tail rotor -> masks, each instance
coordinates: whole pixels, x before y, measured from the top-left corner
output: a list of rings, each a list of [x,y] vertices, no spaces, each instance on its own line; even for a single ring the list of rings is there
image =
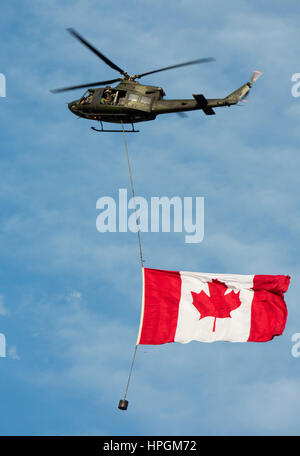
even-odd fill
[[[250,93],[250,89],[254,83],[262,74],[262,72],[258,70],[254,70],[254,71],[251,78],[250,82],[247,83],[249,90],[241,97],[239,101],[245,103],[248,101],[249,93]]]
[[[262,75],[262,72],[258,70],[254,70],[253,74],[250,81],[250,86],[252,86],[255,81]]]

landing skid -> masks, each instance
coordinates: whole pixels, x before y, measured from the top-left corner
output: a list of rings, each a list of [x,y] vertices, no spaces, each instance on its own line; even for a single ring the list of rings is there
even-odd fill
[[[101,129],[98,129],[92,126],[91,129],[97,132],[116,132],[123,133],[123,130],[110,130],[112,129],[107,130],[103,128],[103,124],[101,120],[100,122],[101,126]],[[136,133],[140,132],[139,130],[135,130],[134,127],[133,122],[132,125],[132,129],[130,130],[124,130],[124,132],[131,133]]]

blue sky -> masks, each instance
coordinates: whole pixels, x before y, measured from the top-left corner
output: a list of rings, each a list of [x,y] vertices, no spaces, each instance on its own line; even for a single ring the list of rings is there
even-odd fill
[[[282,2],[181,0],[166,4],[155,0],[115,2],[88,0],[43,2],[38,0],[19,2],[14,0],[1,6],[1,73],[6,74],[7,98],[0,98],[1,151],[0,214],[1,269],[0,276],[0,329],[7,341],[7,358],[0,358],[0,435],[298,435],[300,402],[299,371],[300,359],[291,356],[292,334],[300,332],[299,289],[299,140],[300,99],[291,97],[291,75],[299,71],[299,1]],[[98,135],[90,130],[91,122],[74,117],[65,104],[81,95],[82,91],[53,95],[48,89],[119,76],[68,34],[65,28],[73,27],[130,74],[201,57],[214,56],[217,62],[146,76],[142,82],[162,86],[168,98],[190,98],[192,93],[202,93],[209,98],[225,96],[249,80],[254,68],[264,72],[252,91],[246,107],[219,108],[211,118],[194,111],[185,120],[171,114],[140,125],[141,134],[127,137],[137,196],[203,196],[205,200],[205,235],[202,244],[185,244],[183,233],[142,233],[145,266],[164,269],[247,274],[290,274],[292,283],[286,296],[289,314],[284,335],[264,344],[197,343],[139,347],[128,398],[128,412],[121,412],[116,407],[124,391],[139,324],[142,285],[136,235],[132,233],[99,233],[96,229],[96,200],[102,196],[117,196],[118,188],[130,188],[122,135]]]

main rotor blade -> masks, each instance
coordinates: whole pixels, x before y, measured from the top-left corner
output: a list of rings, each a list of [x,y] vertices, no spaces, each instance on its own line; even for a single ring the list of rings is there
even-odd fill
[[[181,118],[186,118],[189,116],[184,112],[180,111],[175,113]]]
[[[83,44],[86,46],[109,66],[117,71],[123,75],[127,73],[115,64],[109,59],[105,56],[102,53],[89,43],[79,34],[72,28],[68,28],[67,30],[76,38]]]
[[[116,79],[103,81],[85,84],[74,86],[67,87],[51,90],[52,93],[58,93],[62,92],[69,91],[81,88],[89,88],[95,86],[104,85],[120,81],[122,80],[122,78],[118,78]]]
[[[190,65],[215,61],[215,59],[211,57],[207,57],[209,58],[205,58],[194,60],[195,61],[190,61],[183,63],[175,65],[162,68],[152,71],[140,74],[135,76],[135,78],[140,78],[145,76],[151,74],[155,73],[172,69]]]

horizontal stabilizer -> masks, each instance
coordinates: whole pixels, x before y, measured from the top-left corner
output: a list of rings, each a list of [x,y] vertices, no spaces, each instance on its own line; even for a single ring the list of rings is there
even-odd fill
[[[205,98],[203,94],[196,95],[192,94],[195,99],[200,108],[201,108],[206,115],[214,115],[215,113],[215,112],[212,108],[208,106],[208,102],[206,98]]]

